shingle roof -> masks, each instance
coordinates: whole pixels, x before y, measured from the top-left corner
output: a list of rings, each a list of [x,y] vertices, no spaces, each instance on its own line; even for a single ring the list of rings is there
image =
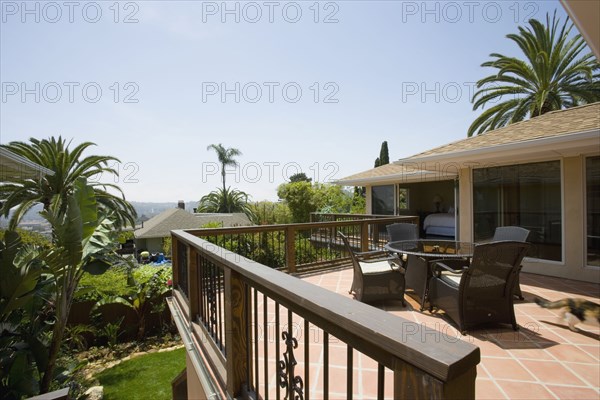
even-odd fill
[[[524,121],[512,124],[480,135],[446,144],[409,157],[404,160],[427,156],[492,147],[497,145],[517,143],[537,139],[553,137],[569,134],[600,129],[600,102],[591,104],[552,112]]]
[[[252,225],[245,214],[241,213],[225,214],[193,214],[179,208],[175,208],[166,210],[145,222],[143,227],[135,231],[135,239],[150,238],[160,238],[170,236],[170,231],[178,229],[198,229],[210,222],[220,222],[224,227]]]
[[[432,176],[424,171],[417,171],[411,167],[410,161],[424,157],[472,151],[504,145],[530,141],[532,140],[564,136],[570,134],[592,131],[600,129],[600,102],[569,109],[551,112],[529,120],[512,124],[474,137],[463,139],[437,147],[401,160],[396,164],[390,164],[368,170],[341,179],[335,182],[342,185],[351,185],[358,184],[362,181],[369,182],[383,182],[387,179],[397,179],[401,176],[406,177],[407,174],[424,179]]]

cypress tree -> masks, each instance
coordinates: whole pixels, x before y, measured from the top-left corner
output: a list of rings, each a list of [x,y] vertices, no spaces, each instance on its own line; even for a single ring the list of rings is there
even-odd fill
[[[384,165],[389,164],[389,154],[387,141],[384,141],[381,146],[380,154],[379,158],[380,162],[380,165]]]

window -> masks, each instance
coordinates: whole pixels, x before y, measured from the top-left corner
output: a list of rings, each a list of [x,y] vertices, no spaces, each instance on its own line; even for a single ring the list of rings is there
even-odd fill
[[[529,257],[558,261],[562,259],[561,173],[559,161],[546,162],[478,169],[473,171],[474,234],[476,242],[492,237],[496,226],[520,226],[530,230],[529,241],[532,245],[528,253]]]
[[[408,210],[409,208],[409,189],[400,187],[398,193],[398,210]]]
[[[395,211],[395,189],[394,185],[385,185],[383,186],[373,186],[371,190],[372,190],[372,214],[390,215],[394,215]]]
[[[600,267],[600,156],[595,157],[586,158],[586,183],[587,241],[587,265]]]

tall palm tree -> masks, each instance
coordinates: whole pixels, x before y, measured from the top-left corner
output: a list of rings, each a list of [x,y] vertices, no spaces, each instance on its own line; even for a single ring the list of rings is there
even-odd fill
[[[506,36],[516,43],[523,53],[524,59],[505,56],[495,52],[489,56],[495,58],[482,64],[482,66],[496,68],[498,72],[476,82],[478,90],[473,97],[473,109],[483,108],[488,102],[498,101],[505,96],[510,98],[487,109],[472,123],[468,131],[468,136],[479,134],[552,111],[600,101],[600,81],[598,73],[600,66],[597,59],[590,53],[581,54],[587,46],[580,33],[569,37],[574,24],[568,24],[568,17],[561,28],[555,13],[552,19],[547,15],[545,25],[535,19],[531,19],[527,28],[519,27],[519,33]]]
[[[60,137],[40,140],[31,137],[29,142],[12,142],[0,146],[54,172],[54,175],[46,175],[39,179],[23,179],[19,177],[7,178],[0,187],[0,214],[6,217],[14,207],[14,211],[9,225],[14,228],[26,212],[36,204],[43,203],[44,210],[48,211],[53,203],[58,204],[61,211],[66,209],[68,196],[74,192],[75,185],[79,178],[85,178],[89,181],[100,178],[104,174],[118,176],[118,171],[108,165],[119,161],[116,157],[97,155],[83,157],[82,153],[95,143],[84,142],[69,150],[70,143]],[[123,193],[116,184],[95,182],[91,184],[94,190],[99,206],[107,212],[114,213],[116,227],[120,228],[129,224],[133,226],[135,221],[136,213],[132,205],[125,200]],[[110,189],[120,195],[111,194],[106,189]]]
[[[241,150],[234,148],[226,148],[220,143],[216,145],[212,144],[207,147],[207,150],[213,150],[217,153],[218,159],[221,164],[221,170],[223,189],[223,193],[226,192],[226,177],[225,166],[238,166],[239,164],[234,158],[234,157],[242,155]]]

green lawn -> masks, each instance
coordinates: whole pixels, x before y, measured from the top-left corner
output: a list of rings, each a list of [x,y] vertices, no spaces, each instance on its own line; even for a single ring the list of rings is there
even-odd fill
[[[132,400],[137,399],[144,400],[151,399],[156,400],[163,399],[168,400],[172,399],[171,382],[185,367],[185,348],[172,351],[148,354],[121,363],[109,369],[102,371],[97,377],[100,383],[104,388],[104,400]]]

